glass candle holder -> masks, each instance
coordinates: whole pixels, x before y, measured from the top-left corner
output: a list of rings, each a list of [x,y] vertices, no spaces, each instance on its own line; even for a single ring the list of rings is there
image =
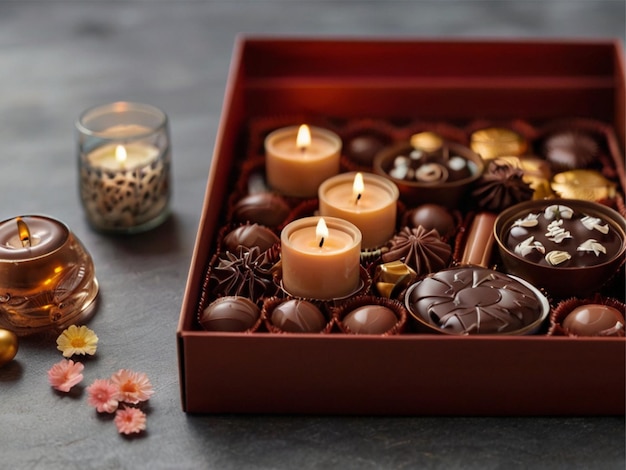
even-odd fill
[[[0,222],[0,328],[8,329],[20,336],[49,329],[60,329],[85,318],[93,312],[94,303],[99,289],[91,256],[66,225],[59,221],[45,216],[33,215],[17,217]]]
[[[171,150],[167,115],[157,108],[144,104],[128,102],[117,102],[88,109],[77,119],[80,195],[88,220],[92,227],[103,232],[126,233],[137,233],[152,229],[165,221],[169,214]]]

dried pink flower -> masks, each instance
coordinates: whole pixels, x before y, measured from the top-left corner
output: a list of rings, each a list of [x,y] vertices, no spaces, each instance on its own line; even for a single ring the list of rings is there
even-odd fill
[[[79,362],[75,362],[71,360],[64,359],[53,365],[48,372],[48,378],[51,386],[57,390],[64,392],[69,392],[72,387],[82,381],[83,377],[82,372],[84,368],[83,364]]]
[[[126,369],[121,369],[111,377],[111,381],[118,389],[118,393],[117,397],[118,401],[135,404],[149,399],[154,392],[151,384],[146,374],[141,372],[136,372]]]
[[[118,407],[118,401],[117,399],[118,387],[109,380],[105,379],[97,379],[86,389],[89,395],[88,398],[88,402],[90,405],[95,407],[98,412],[102,412],[113,413]]]
[[[117,410],[114,421],[119,433],[126,434],[138,433],[146,429],[146,414],[139,409],[132,407],[124,407]]]

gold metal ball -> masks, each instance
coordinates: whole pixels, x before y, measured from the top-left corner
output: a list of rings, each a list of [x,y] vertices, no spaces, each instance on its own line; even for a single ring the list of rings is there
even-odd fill
[[[12,360],[16,356],[18,349],[18,339],[15,333],[11,331],[4,329],[0,329],[0,368]]]

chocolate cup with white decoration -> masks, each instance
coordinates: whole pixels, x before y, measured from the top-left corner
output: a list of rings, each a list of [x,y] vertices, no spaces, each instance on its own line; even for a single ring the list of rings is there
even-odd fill
[[[560,298],[576,295],[582,295],[597,291],[610,281],[623,264],[626,247],[626,221],[619,213],[604,205],[589,201],[566,199],[529,200],[508,208],[497,217],[494,228],[495,239],[506,272],[516,275],[545,290],[551,297]]]

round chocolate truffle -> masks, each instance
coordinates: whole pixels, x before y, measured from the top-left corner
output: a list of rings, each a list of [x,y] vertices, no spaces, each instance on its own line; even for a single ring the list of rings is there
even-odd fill
[[[443,206],[436,204],[422,204],[414,209],[410,210],[406,217],[406,223],[409,227],[414,228],[421,226],[429,231],[435,229],[443,239],[450,236],[454,233],[456,226],[454,218],[448,209]]]
[[[276,234],[266,227],[254,223],[242,225],[233,230],[226,235],[222,241],[227,251],[235,252],[238,247],[242,246],[247,248],[258,247],[262,253],[280,241]]]
[[[270,318],[272,324],[283,331],[297,333],[316,333],[322,331],[327,323],[326,319],[319,308],[312,303],[304,300],[295,299],[291,299],[276,306],[272,311]]]
[[[585,304],[576,308],[569,313],[563,321],[562,326],[568,333],[579,336],[624,336],[624,316],[616,309],[610,306],[601,304]]]
[[[290,208],[286,202],[281,196],[271,193],[258,193],[248,195],[238,201],[234,208],[233,215],[236,220],[244,223],[246,222],[255,223],[269,227],[275,227],[284,222],[290,212]]]
[[[405,298],[406,307],[416,319],[440,331],[453,334],[495,334],[525,332],[547,315],[549,308],[547,300],[538,292],[514,278],[503,273],[476,266],[450,268],[428,276],[410,287]]]
[[[371,166],[374,158],[379,151],[387,145],[386,140],[379,136],[371,134],[362,134],[354,137],[348,141],[346,148],[347,156],[356,163],[365,166]]]
[[[367,305],[358,308],[350,312],[342,319],[342,323],[354,334],[383,334],[391,330],[398,322],[398,318],[392,310],[386,307],[379,305]]]
[[[581,131],[564,130],[566,131],[556,133],[546,139],[543,149],[545,157],[557,171],[588,167],[599,155],[600,151],[600,147],[598,142],[591,134]]]
[[[213,302],[203,310],[199,317],[199,323],[205,330],[214,331],[243,332],[250,329],[255,325],[260,315],[260,308],[246,297],[228,296],[219,298]]]

